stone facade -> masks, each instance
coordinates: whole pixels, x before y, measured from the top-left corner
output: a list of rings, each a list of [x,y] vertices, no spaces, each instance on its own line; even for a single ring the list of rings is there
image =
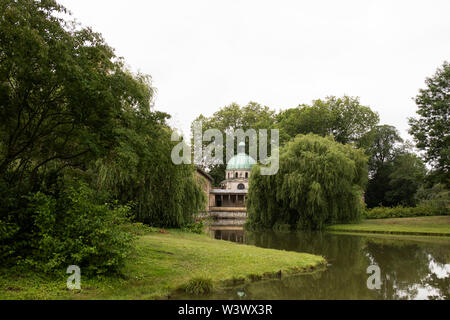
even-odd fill
[[[226,180],[222,181],[221,186],[223,189],[230,190],[235,190],[239,189],[241,190],[243,189],[248,190],[248,183],[250,176],[250,170],[227,170],[226,173]]]

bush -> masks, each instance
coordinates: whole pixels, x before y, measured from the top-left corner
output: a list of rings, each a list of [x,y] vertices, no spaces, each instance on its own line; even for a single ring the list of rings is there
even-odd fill
[[[442,184],[436,184],[429,188],[423,188],[423,187],[419,189],[415,196],[416,200],[418,201],[420,206],[423,206],[437,208],[450,208],[450,191]]]
[[[196,295],[202,295],[207,294],[211,292],[213,288],[213,284],[211,279],[199,278],[194,278],[189,281],[185,288],[186,293]]]
[[[0,258],[2,261],[6,261],[10,256],[14,254],[15,250],[15,246],[11,243],[8,243],[8,240],[14,237],[17,232],[19,228],[16,224],[12,223],[10,223],[0,220]]]
[[[204,232],[203,231],[204,226],[202,221],[200,219],[200,221],[193,223],[185,225],[182,229],[183,231],[188,232],[200,234]]]
[[[25,264],[31,265],[37,269],[47,272],[65,268],[69,265],[78,265],[84,274],[103,273],[107,271],[116,271],[131,249],[131,241],[133,236],[121,226],[129,221],[128,215],[130,211],[129,206],[112,206],[107,204],[99,205],[94,202],[94,192],[83,184],[77,188],[71,187],[58,198],[38,192],[28,197],[30,203],[27,210],[34,224],[30,243],[32,247],[31,255],[25,259]]]
[[[450,208],[440,207],[421,206],[413,207],[408,207],[399,206],[395,207],[377,207],[367,210],[366,214],[366,218],[369,219],[397,218],[404,217],[432,216],[443,215],[450,215]]]
[[[132,222],[134,223],[124,224],[121,229],[132,234],[135,236],[141,236],[146,235],[157,232],[158,230],[157,228],[146,225],[140,222]]]

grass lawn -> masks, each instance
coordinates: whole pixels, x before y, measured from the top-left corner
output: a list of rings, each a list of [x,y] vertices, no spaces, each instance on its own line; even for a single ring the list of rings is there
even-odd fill
[[[337,231],[360,232],[391,233],[395,234],[428,235],[450,236],[450,216],[429,216],[425,217],[398,218],[376,219],[368,219],[358,224],[347,224],[335,225],[328,227],[328,230]]]
[[[139,237],[136,243],[136,251],[127,261],[120,276],[101,277],[88,279],[83,278],[83,270],[81,270],[81,290],[70,291],[66,289],[67,274],[58,278],[45,276],[41,274],[23,273],[11,270],[0,270],[0,299],[150,299],[165,298],[176,290],[182,290],[193,279],[209,279],[215,289],[245,281],[255,280],[276,275],[281,270],[282,274],[311,271],[323,267],[326,262],[322,257],[308,254],[261,248],[212,239],[207,236],[181,232],[176,230],[168,230],[168,233],[152,232]]]

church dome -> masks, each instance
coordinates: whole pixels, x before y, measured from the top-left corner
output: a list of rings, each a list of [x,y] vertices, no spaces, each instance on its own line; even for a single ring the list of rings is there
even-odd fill
[[[256,164],[256,161],[251,157],[245,153],[245,142],[240,142],[238,148],[238,154],[234,156],[228,161],[227,165],[226,170],[250,170],[252,166]]]

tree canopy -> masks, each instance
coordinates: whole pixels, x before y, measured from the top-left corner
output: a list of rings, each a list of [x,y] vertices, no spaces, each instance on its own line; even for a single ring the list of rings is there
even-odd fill
[[[157,226],[179,227],[192,222],[196,213],[204,206],[205,197],[196,179],[195,168],[189,165],[174,165],[171,160],[171,129],[166,122],[168,115],[153,109],[153,89],[150,76],[130,72],[98,33],[62,18],[68,12],[54,1],[14,1],[0,0],[0,202],[0,259],[4,255],[51,261],[54,268],[65,261],[48,255],[60,255],[71,250],[72,257],[103,270],[115,266],[124,256],[123,249],[129,240],[117,223],[126,221],[131,214],[134,220]],[[70,231],[62,233],[71,218],[74,223]],[[86,248],[76,242],[86,238]],[[46,257],[38,252],[48,252]],[[57,243],[58,249],[52,250]]]
[[[450,186],[450,177],[449,173],[450,167],[450,63],[444,62],[441,68],[437,69],[436,73],[425,81],[427,88],[421,89],[415,100],[418,107],[417,113],[418,117],[409,119],[410,127],[410,134],[413,135],[417,147],[425,152],[425,160],[434,168],[437,181]]]
[[[426,169],[422,160],[415,154],[408,152],[401,152],[393,160],[393,167],[389,176],[389,191],[386,192],[386,199],[391,206],[401,205],[413,207],[417,204],[417,200],[415,197],[416,193],[423,183],[426,173]]]
[[[369,172],[374,173],[379,168],[394,158],[398,147],[398,143],[404,142],[395,126],[385,125],[376,126],[363,137],[360,142],[360,146],[365,146],[366,152],[369,156]]]
[[[379,117],[377,113],[373,111],[369,107],[360,105],[359,98],[346,96],[340,97],[329,96],[324,99],[314,100],[312,105],[301,105],[297,108],[281,111],[277,117],[277,126],[280,130],[280,136],[284,142],[294,137],[298,134],[303,134],[314,133],[322,136],[333,135],[336,141],[344,144],[357,142],[378,123]]]
[[[425,165],[421,158],[410,150],[408,143],[401,145],[394,143],[398,138],[396,131],[385,127],[376,134],[381,134],[382,139],[375,139],[372,156],[369,162],[370,176],[365,195],[366,204],[370,208],[381,205],[391,207],[400,205],[407,206],[415,206],[417,203],[416,194],[423,184],[427,173]],[[380,145],[377,141],[383,141]]]
[[[280,144],[286,143],[297,135],[312,133],[323,137],[333,135],[336,141],[343,144],[356,143],[358,147],[365,147],[370,143],[367,139],[367,135],[377,124],[379,120],[378,114],[366,106],[361,105],[358,97],[343,96],[339,97],[330,96],[323,99],[318,99],[313,101],[312,105],[303,104],[296,108],[290,108],[277,113],[268,107],[255,102],[251,102],[244,106],[233,103],[220,109],[210,117],[200,115],[195,121],[201,120],[203,124],[203,132],[209,129],[218,129],[224,133],[228,133],[232,130],[265,129],[279,129]],[[210,169],[209,173],[214,177],[216,184],[223,179],[226,165],[205,164],[205,168]],[[226,144],[224,140],[223,154],[226,155]]]

